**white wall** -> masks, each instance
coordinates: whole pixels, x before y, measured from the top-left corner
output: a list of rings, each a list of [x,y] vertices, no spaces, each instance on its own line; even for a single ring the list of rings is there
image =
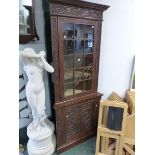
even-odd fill
[[[108,5],[111,7],[106,11],[104,12],[103,16],[104,22],[103,20],[102,33],[101,44],[100,57],[99,78],[98,91],[104,94],[103,98],[105,99],[110,95],[112,91],[116,91],[120,96],[124,97],[125,94],[130,85],[130,80],[131,76],[133,59],[135,51],[134,50],[134,34],[133,36],[134,31],[133,26],[134,28],[134,0],[88,0],[86,1],[102,4]]]

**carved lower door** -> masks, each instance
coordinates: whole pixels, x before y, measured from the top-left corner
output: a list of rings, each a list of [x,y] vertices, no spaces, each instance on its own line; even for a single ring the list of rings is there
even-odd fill
[[[74,139],[77,139],[81,137],[86,134],[88,134],[88,131],[93,130],[93,119],[93,103],[91,102],[87,102],[89,103],[85,103],[79,104],[75,106],[70,106],[65,108],[66,126],[65,132],[66,134],[66,142],[74,141]]]
[[[66,142],[68,142],[72,140],[76,139],[77,135],[81,132],[81,105],[78,105],[74,106],[66,107],[65,110],[66,124],[65,122],[66,128]]]
[[[82,104],[81,107],[82,123],[82,127],[83,131],[86,131],[87,133],[87,130],[91,130],[93,127],[93,104],[91,101],[90,103]]]

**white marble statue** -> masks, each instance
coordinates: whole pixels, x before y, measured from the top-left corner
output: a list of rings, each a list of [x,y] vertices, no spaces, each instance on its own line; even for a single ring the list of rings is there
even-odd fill
[[[28,149],[29,155],[51,155],[55,149],[55,143],[54,128],[54,124],[47,119],[47,115],[45,113],[45,91],[43,79],[43,69],[44,69],[49,72],[52,73],[54,72],[54,68],[47,63],[44,57],[46,52],[42,51],[38,54],[31,48],[25,48],[20,54],[24,66],[23,68],[26,73],[28,77],[28,81],[26,87],[26,96],[29,104],[32,110],[33,121],[29,125],[27,128],[27,132],[29,139],[28,145]]]

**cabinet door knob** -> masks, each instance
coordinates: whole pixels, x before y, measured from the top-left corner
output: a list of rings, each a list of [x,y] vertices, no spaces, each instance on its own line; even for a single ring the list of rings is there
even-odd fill
[[[68,115],[66,115],[66,118],[68,118]]]
[[[98,105],[95,106],[98,107]]]

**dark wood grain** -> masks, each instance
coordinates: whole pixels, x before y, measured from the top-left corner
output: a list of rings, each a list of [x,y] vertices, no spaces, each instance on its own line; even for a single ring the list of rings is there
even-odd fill
[[[51,0],[50,10],[51,20],[51,31],[52,45],[53,65],[55,69],[55,73],[53,75],[54,86],[55,96],[55,103],[54,107],[56,115],[56,127],[57,145],[56,149],[58,153],[62,152],[70,148],[96,134],[97,128],[98,116],[99,108],[99,104],[102,94],[97,92],[98,80],[99,63],[100,49],[101,29],[102,23],[102,13],[110,6],[96,4],[94,3],[86,2],[78,0],[74,1],[68,0]],[[94,25],[94,43],[93,52],[92,75],[92,86],[90,90],[83,93],[75,94],[71,96],[65,97],[64,94],[64,44],[63,27],[64,23],[69,23],[90,25]]]
[[[86,8],[82,8],[70,6],[59,4],[52,4],[51,7],[51,15],[55,15],[64,16],[81,18],[90,19],[102,20],[102,12],[98,10],[95,10],[91,9],[91,10]]]
[[[98,4],[96,3],[87,2],[82,0],[74,0],[76,1],[70,0],[50,0],[51,3],[63,4],[64,5],[73,6],[87,8],[91,9],[95,9],[103,11],[107,10],[110,6]]]
[[[58,20],[56,16],[52,16],[51,19],[51,32],[52,44],[51,42],[52,46],[52,50],[53,60],[52,64],[55,70],[53,74],[52,73],[52,78],[54,82],[54,87],[56,88],[55,91],[55,102],[59,102],[60,100],[60,78],[59,73],[60,75],[59,68],[59,57],[58,42]]]
[[[92,99],[85,99],[85,101],[81,102],[79,98],[78,100],[79,102],[75,104],[73,99],[72,103],[68,104],[63,107],[57,107],[56,110],[57,134],[56,132],[57,138],[57,151],[58,153],[62,152],[67,149],[78,144],[89,137],[96,134],[98,121],[98,112],[99,102],[101,97],[101,93],[100,96],[97,97]]]

